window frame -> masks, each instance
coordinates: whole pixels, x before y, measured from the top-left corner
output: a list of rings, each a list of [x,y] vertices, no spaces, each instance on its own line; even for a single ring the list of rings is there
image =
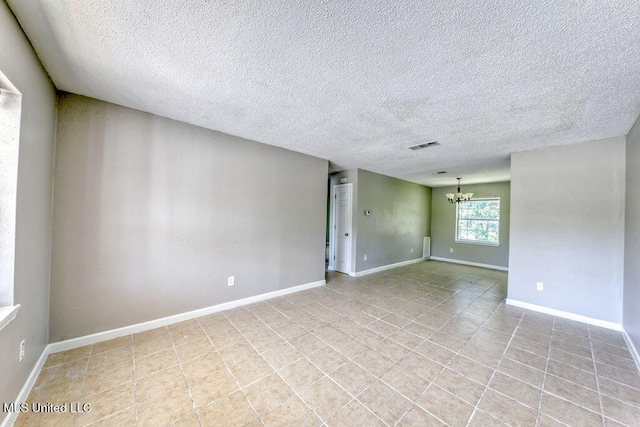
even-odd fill
[[[456,203],[456,210],[454,242],[459,243],[477,245],[496,247],[500,247],[500,233],[501,211],[501,201],[499,196],[494,197],[482,197],[472,198],[467,202],[462,202]],[[497,201],[499,206],[499,216],[497,220],[489,219],[479,219],[476,221],[490,221],[497,222],[498,226],[498,242],[491,242],[487,241],[477,240],[460,239],[458,236],[458,231],[460,218],[459,217],[459,212],[460,204],[465,203],[473,202],[474,201]]]

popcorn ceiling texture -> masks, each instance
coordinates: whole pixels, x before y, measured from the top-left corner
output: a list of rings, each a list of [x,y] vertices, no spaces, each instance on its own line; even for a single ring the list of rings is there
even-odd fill
[[[193,0],[176,1],[138,0],[7,0],[57,88],[330,160],[334,168],[360,168],[432,186],[455,185],[456,175],[468,183],[509,180],[511,152],[626,135],[640,112],[640,3],[636,0],[585,1],[575,0],[487,1],[317,1],[301,2],[229,0],[223,1]],[[406,147],[435,138],[443,145],[415,152]],[[434,177],[431,173],[442,169],[451,173]]]

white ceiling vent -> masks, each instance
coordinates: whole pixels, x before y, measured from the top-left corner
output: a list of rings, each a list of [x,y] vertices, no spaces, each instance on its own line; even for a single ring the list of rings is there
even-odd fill
[[[440,145],[441,144],[436,141],[435,140],[433,141],[427,142],[414,145],[408,147],[409,149],[414,151],[422,149],[429,147]]]

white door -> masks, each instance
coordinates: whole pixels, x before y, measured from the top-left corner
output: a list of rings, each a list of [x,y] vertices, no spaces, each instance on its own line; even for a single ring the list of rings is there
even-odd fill
[[[351,222],[352,206],[352,183],[334,186],[334,217],[335,225],[334,223],[335,270],[347,274],[351,273],[351,258],[352,226]]]

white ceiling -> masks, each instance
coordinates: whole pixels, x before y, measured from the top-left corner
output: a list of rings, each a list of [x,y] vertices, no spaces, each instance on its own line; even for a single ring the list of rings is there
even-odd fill
[[[337,169],[360,168],[432,186],[453,185],[458,175],[467,183],[509,180],[510,153],[627,134],[640,112],[640,0],[488,0],[348,1],[150,0],[7,0],[57,88],[326,159]],[[414,152],[407,146],[435,139],[442,145]],[[450,172],[436,177],[431,173],[443,170]]]

